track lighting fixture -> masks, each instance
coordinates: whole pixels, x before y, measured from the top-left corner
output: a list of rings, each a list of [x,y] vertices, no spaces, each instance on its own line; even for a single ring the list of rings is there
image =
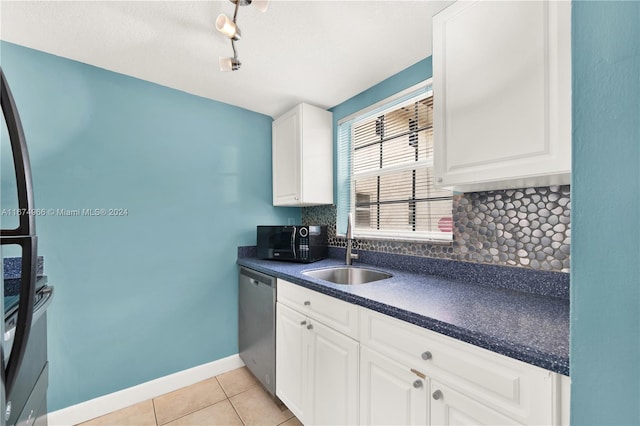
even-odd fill
[[[216,29],[230,39],[233,51],[233,57],[219,57],[219,67],[221,71],[235,71],[239,69],[242,63],[238,60],[235,42],[239,40],[241,36],[241,30],[236,24],[239,7],[253,4],[256,8],[262,12],[265,12],[268,8],[269,4],[269,0],[229,0],[236,5],[235,6],[234,14],[232,19],[221,13],[216,20]]]
[[[237,58],[237,57],[232,58],[230,57],[220,57],[219,60],[219,67],[221,71],[235,71],[239,69],[241,65],[241,63]]]

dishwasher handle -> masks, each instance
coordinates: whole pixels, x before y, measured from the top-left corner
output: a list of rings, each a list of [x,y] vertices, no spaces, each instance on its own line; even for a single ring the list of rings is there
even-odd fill
[[[256,285],[263,284],[275,288],[275,278],[271,276],[249,269],[242,267],[240,269],[240,275],[245,276],[251,279],[251,283]]]

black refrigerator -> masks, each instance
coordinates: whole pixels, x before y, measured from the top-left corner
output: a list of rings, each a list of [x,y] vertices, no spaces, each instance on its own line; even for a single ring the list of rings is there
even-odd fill
[[[35,227],[36,211],[34,201],[30,162],[25,138],[17,108],[3,70],[0,68],[1,85],[0,90],[1,106],[4,120],[0,140],[2,144],[2,215],[0,219],[0,248],[3,262],[0,291],[4,302],[1,307],[3,320],[0,324],[2,343],[0,347],[0,425],[47,425],[46,393],[48,385],[46,311],[52,299],[54,289],[47,285],[47,278],[38,273],[37,237]],[[10,202],[5,202],[9,198],[15,199]]]

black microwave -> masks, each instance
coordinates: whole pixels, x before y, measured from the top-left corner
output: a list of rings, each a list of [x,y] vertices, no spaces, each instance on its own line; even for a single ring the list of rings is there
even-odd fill
[[[261,259],[268,259],[288,261],[305,263],[309,263],[326,258],[328,253],[328,242],[326,226],[292,226],[257,226],[257,257]]]

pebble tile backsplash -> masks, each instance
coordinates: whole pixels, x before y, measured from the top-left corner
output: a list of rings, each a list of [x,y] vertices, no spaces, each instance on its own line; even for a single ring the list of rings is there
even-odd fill
[[[355,246],[363,250],[491,264],[517,266],[538,270],[570,272],[570,214],[571,206],[569,185],[490,191],[460,194],[453,197],[454,243],[420,243],[390,240],[358,239]],[[345,247],[345,239],[336,235],[336,207],[331,205],[302,208],[302,224],[308,225],[313,224],[328,225],[329,246]]]

